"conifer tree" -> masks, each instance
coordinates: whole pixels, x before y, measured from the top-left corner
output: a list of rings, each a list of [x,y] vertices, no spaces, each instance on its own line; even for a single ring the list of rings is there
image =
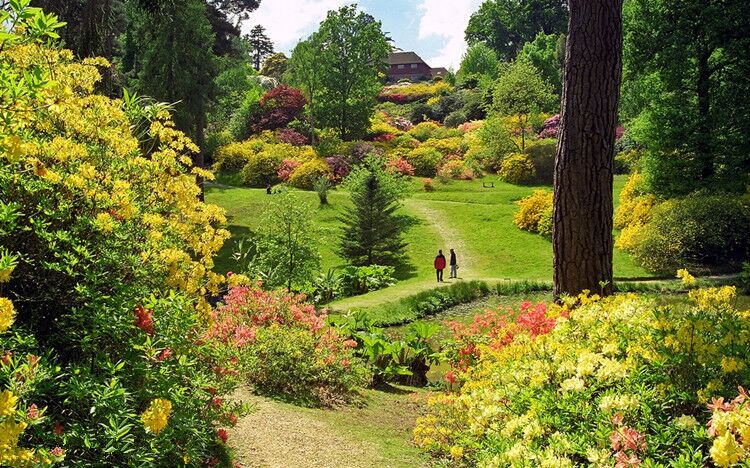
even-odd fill
[[[367,160],[365,165],[354,170],[343,184],[350,193],[353,207],[347,209],[340,219],[344,225],[339,248],[339,254],[355,265],[385,265],[398,263],[403,257],[406,244],[401,238],[405,225],[403,219],[395,213],[401,206],[399,200],[403,197],[404,187],[401,180],[385,172],[377,160]]]
[[[252,28],[248,37],[249,43],[252,49],[251,55],[255,69],[259,71],[261,69],[261,65],[265,58],[269,57],[274,51],[273,43],[265,32],[265,28],[261,25],[257,25]]]

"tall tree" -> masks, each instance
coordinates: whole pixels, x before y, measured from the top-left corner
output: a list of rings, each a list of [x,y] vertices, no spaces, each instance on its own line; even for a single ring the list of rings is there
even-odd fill
[[[631,121],[630,135],[647,148],[647,179],[651,190],[663,197],[681,196],[698,189],[744,191],[747,179],[737,176],[750,169],[750,89],[750,9],[746,0],[631,0],[626,3],[624,10],[625,31],[623,117]]]
[[[503,61],[510,61],[515,59],[525,43],[533,40],[538,33],[551,34],[565,33],[566,29],[567,0],[486,0],[477,11],[471,17],[465,32],[466,38],[468,43],[484,42],[497,53],[498,58]]]
[[[354,265],[393,264],[399,262],[404,254],[405,244],[402,239],[404,224],[396,212],[400,207],[399,201],[403,193],[403,187],[400,180],[384,171],[381,161],[376,158],[368,158],[364,165],[357,168],[346,178],[344,185],[350,193],[353,206],[347,209],[339,219],[344,225],[340,241],[340,254]]]
[[[256,70],[260,70],[262,64],[266,57],[270,56],[274,51],[273,43],[265,32],[265,28],[261,25],[257,25],[252,28],[247,38],[251,47],[251,54],[254,66]]]
[[[212,91],[215,72],[215,55],[204,45],[213,43],[214,37],[206,15],[206,6],[203,0],[161,1],[153,10],[134,6],[129,13],[132,28],[127,38],[126,46],[130,53],[123,62],[123,67],[131,78],[131,86],[140,93],[151,96],[160,101],[175,103],[174,119],[178,127],[192,137],[200,148],[204,147],[203,139],[208,101]],[[200,152],[195,156],[194,165],[203,166],[203,156]]]
[[[562,73],[564,66],[564,46],[565,36],[561,34],[553,34],[547,35],[543,33],[539,33],[534,40],[525,44],[518,56],[519,61],[528,63],[534,66],[540,72],[542,77],[552,86],[555,93],[560,96],[562,88]],[[562,47],[559,46],[562,41]]]
[[[302,89],[308,99],[308,103],[307,107],[308,117],[311,127],[311,143],[315,145],[315,132],[316,124],[314,111],[316,103],[315,99],[320,87],[320,76],[323,69],[317,65],[317,57],[316,44],[319,42],[315,33],[311,37],[304,41],[299,42],[295,48],[290,59],[287,74],[288,80],[294,85]]]
[[[311,63],[317,69],[318,83],[315,97],[312,101],[311,107],[318,123],[325,127],[336,129],[343,140],[357,139],[366,133],[375,108],[377,95],[381,89],[380,74],[385,71],[386,61],[390,48],[379,22],[370,15],[358,11],[356,5],[342,7],[337,11],[330,11],[317,32],[307,41],[311,50],[317,52],[317,59]],[[300,67],[293,67],[296,74],[300,71]]]
[[[274,78],[280,82],[288,67],[289,59],[284,53],[274,53],[265,60],[262,68],[259,73],[264,76],[268,76]]]
[[[602,282],[606,282],[602,293],[612,293],[613,215],[612,191],[615,132],[618,114],[619,93],[622,71],[622,0],[570,0],[570,10],[562,104],[562,120],[554,173],[553,240],[554,292],[556,298],[563,294],[577,294],[585,290],[598,291]]]
[[[462,57],[460,68],[457,75],[457,79],[460,83],[472,85],[477,83],[483,79],[487,79],[494,80],[499,70],[499,61],[495,52],[482,42],[478,42],[469,47],[466,52]]]
[[[520,61],[516,61],[508,67],[497,81],[494,88],[493,108],[501,114],[515,117],[517,129],[521,135],[521,150],[525,152],[525,140],[526,130],[529,124],[529,119],[532,115],[537,114],[551,106],[555,99],[551,86],[544,80],[539,72],[533,65]]]
[[[45,12],[57,14],[61,20],[68,22],[59,32],[67,48],[71,49],[77,56],[82,57],[102,56],[110,59],[114,56],[117,46],[117,36],[123,31],[124,23],[124,3],[128,0],[33,0],[32,5],[42,8]]]

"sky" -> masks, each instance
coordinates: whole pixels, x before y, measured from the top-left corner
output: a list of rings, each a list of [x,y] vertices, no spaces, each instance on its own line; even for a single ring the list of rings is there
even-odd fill
[[[442,67],[458,69],[461,58],[466,49],[464,34],[470,15],[479,8],[482,0],[360,0],[358,4],[360,8],[382,22],[384,31],[394,39],[396,47],[409,51],[414,51],[432,67]],[[261,5],[243,25],[243,32],[247,33],[255,24],[261,24],[266,28],[268,36],[273,40],[276,50],[289,54],[299,40],[303,39],[316,30],[328,11],[354,2],[345,0],[261,0]]]

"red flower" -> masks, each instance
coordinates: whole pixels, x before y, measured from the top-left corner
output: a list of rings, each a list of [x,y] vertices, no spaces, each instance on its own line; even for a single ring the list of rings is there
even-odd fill
[[[58,436],[62,435],[64,431],[63,425],[61,423],[57,422],[58,423],[55,423],[53,430],[54,434]]]
[[[450,370],[445,373],[445,380],[451,384],[452,385],[456,383],[456,377],[452,370]]]
[[[235,426],[236,425],[238,421],[238,417],[234,414],[232,413],[228,413],[227,412],[226,417],[229,423],[233,426]]]
[[[212,404],[217,407],[221,407],[223,402],[221,398],[217,397],[214,397],[212,400]]]
[[[12,353],[10,352],[6,352],[6,354],[0,359],[0,363],[1,361],[3,365],[8,365],[11,363],[12,357]]]
[[[140,305],[136,306],[134,313],[135,315],[135,325],[149,335],[154,335],[153,318],[153,311],[149,309],[146,309]]]
[[[217,428],[217,434],[220,439],[222,443],[226,444],[228,439],[228,435],[227,431],[223,428],[219,428],[218,430]]]
[[[216,395],[217,391],[215,387],[206,387],[205,390],[210,394],[213,396],[214,395]]]
[[[33,404],[32,404],[28,407],[27,412],[27,414],[30,419],[33,420],[37,419],[39,416],[39,411],[37,405]]]
[[[172,356],[172,352],[170,348],[167,348],[163,350],[158,354],[156,359],[159,361],[163,361],[167,359]]]

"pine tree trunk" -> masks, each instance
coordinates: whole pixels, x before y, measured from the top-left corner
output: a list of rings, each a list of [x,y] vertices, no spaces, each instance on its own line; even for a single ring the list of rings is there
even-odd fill
[[[570,0],[569,33],[566,46],[566,64],[563,88],[561,130],[555,163],[554,186],[553,234],[554,293],[556,298],[563,294],[577,294],[586,289],[599,293],[601,280],[609,283],[601,291],[606,294],[612,293],[613,213],[612,193],[614,148],[622,67],[622,0]]]

